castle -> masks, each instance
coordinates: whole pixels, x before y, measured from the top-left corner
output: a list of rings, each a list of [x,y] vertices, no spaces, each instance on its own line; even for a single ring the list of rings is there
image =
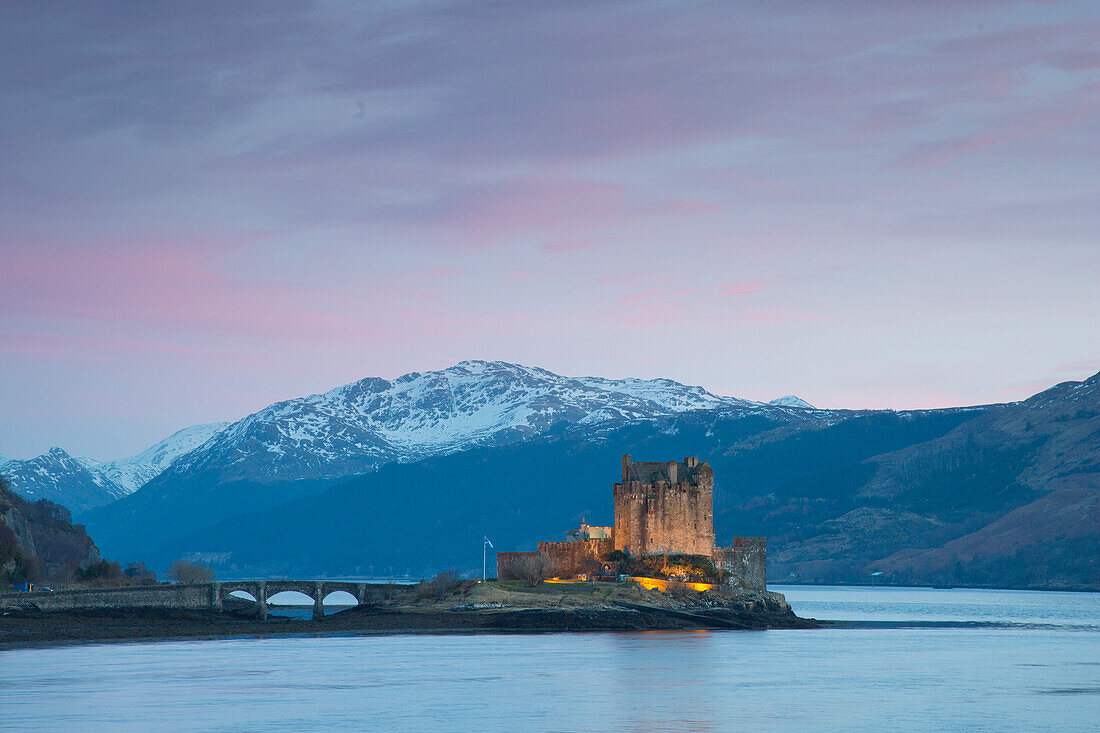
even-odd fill
[[[567,533],[569,540],[564,542],[538,542],[538,552],[501,552],[497,554],[498,578],[503,580],[517,577],[517,564],[541,553],[551,559],[557,576],[605,575],[611,571],[610,555],[616,550],[628,556],[668,555],[689,555],[710,558],[716,567],[730,574],[728,584],[749,589],[764,590],[766,582],[766,544],[764,538],[734,537],[733,547],[716,547],[713,520],[714,471],[706,461],[701,463],[697,457],[687,457],[682,461],[652,462],[634,462],[630,455],[623,455],[621,482],[614,484],[614,527],[594,527],[582,522],[580,527]]]

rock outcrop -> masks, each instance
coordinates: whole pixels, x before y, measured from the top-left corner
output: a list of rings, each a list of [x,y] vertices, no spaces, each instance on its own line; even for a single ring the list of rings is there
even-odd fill
[[[68,579],[77,568],[101,561],[98,550],[81,525],[73,525],[68,509],[44,499],[31,503],[13,493],[8,487],[6,480],[0,475],[0,584],[47,579]]]

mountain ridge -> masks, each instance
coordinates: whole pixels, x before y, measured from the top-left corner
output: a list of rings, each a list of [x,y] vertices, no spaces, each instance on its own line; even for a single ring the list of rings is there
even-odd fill
[[[501,444],[554,432],[576,424],[596,428],[676,414],[680,412],[728,406],[754,408],[760,403],[714,395],[701,388],[663,379],[647,380],[562,377],[544,369],[500,362],[466,361],[436,372],[412,372],[390,381],[371,376],[321,393],[277,402],[229,426],[210,441],[172,465],[157,480],[164,483],[198,471],[215,480],[315,479],[362,473],[392,461],[405,462],[485,444]]]
[[[132,493],[164,470],[175,459],[201,445],[230,423],[209,423],[185,427],[131,457],[103,462],[83,457],[74,457],[60,447],[53,447],[41,455],[28,459],[0,459],[0,469],[8,478],[12,491],[30,500],[45,498],[79,512],[109,503]]]

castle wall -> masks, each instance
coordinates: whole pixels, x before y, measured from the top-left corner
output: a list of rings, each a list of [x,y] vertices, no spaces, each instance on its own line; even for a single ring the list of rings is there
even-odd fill
[[[572,577],[579,574],[602,574],[601,557],[615,549],[613,539],[592,538],[572,542],[538,542],[538,551],[550,557],[555,567],[554,574],[559,577]]]
[[[752,590],[766,590],[766,539],[761,537],[734,538],[734,547],[715,548],[714,555],[715,564],[732,575],[729,584]]]
[[[497,580],[517,580],[522,579],[519,570],[519,563],[529,558],[533,558],[538,555],[538,552],[497,552]]]

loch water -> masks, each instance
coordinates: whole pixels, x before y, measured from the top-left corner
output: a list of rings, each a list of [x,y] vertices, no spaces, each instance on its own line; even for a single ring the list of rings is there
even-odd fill
[[[238,731],[380,730],[391,731],[829,731],[934,730],[957,731],[1094,731],[1100,729],[1100,594],[987,590],[778,586],[800,616],[848,622],[820,630],[536,634],[355,636],[75,645],[0,652],[0,729],[107,731],[150,730]]]

